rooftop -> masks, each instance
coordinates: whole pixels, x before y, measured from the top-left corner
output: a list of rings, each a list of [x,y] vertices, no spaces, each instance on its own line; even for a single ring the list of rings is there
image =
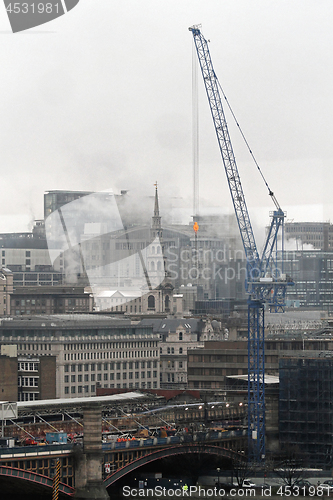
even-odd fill
[[[17,316],[0,318],[0,330],[30,328],[51,328],[53,327],[70,329],[73,328],[98,328],[102,326],[107,327],[113,327],[117,326],[122,327],[127,327],[132,326],[130,319],[105,315],[85,314],[56,314],[52,315]]]
[[[203,322],[199,319],[180,318],[178,319],[173,318],[171,319],[153,319],[148,318],[142,320],[139,324],[139,326],[152,326],[155,333],[160,333],[175,332],[180,327],[184,328],[189,331],[194,333],[202,331]]]

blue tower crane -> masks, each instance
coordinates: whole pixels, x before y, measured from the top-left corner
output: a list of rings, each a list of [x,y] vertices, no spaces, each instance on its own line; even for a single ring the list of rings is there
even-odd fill
[[[221,98],[219,82],[214,70],[207,41],[202,35],[199,24],[188,28],[192,33],[207,95],[220,150],[234,207],[246,258],[246,291],[248,295],[248,434],[249,458],[254,461],[261,462],[265,457],[265,414],[264,359],[264,311],[267,306],[271,312],[284,312],[286,286],[293,283],[283,272],[283,231],[285,215],[265,180],[265,182],[276,209],[270,213],[271,223],[261,257],[258,252],[238,170],[230,138]],[[278,262],[278,235],[281,231],[281,258]],[[259,166],[257,166],[262,176]]]

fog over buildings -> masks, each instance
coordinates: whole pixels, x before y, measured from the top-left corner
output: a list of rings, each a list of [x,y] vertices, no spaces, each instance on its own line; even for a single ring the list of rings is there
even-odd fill
[[[332,220],[330,195],[332,154],[331,127],[332,102],[331,93],[333,75],[331,62],[333,5],[328,1],[280,1],[212,0],[152,1],[86,0],[79,3],[72,11],[48,24],[13,35],[4,8],[0,12],[2,78],[0,83],[2,184],[0,232],[31,230],[31,222],[42,217],[42,194],[51,189],[99,191],[110,188],[119,193],[123,189],[129,190],[131,196],[150,195],[153,182],[159,181],[162,210],[165,199],[182,206],[187,218],[192,215],[191,100],[193,39],[187,27],[202,22],[204,36],[209,39],[215,69],[237,117],[270,185],[291,220]],[[227,212],[232,206],[203,87],[199,80],[200,168],[200,206]],[[271,208],[267,192],[229,118],[232,139],[249,208],[259,240]]]

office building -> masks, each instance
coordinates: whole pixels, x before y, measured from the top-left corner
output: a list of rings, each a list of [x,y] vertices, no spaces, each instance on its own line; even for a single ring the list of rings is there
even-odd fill
[[[286,240],[295,240],[294,242],[295,250],[306,250],[310,246],[317,250],[329,251],[333,251],[333,225],[329,222],[287,222],[285,225],[285,234]]]
[[[159,388],[160,367],[159,348],[159,336],[153,332],[151,327],[147,326],[132,325],[130,319],[120,319],[104,316],[83,315],[42,315],[26,317],[10,317],[2,321],[0,328],[0,345],[16,345],[18,358],[30,356],[39,358],[52,356],[56,357],[56,397],[64,398],[96,395],[96,387],[133,389],[148,388]]]
[[[317,308],[329,312],[333,310],[333,252],[329,251],[315,250],[289,251],[285,252],[284,267],[284,271],[287,275],[291,276],[294,282],[293,286],[287,287],[286,296],[287,305],[292,307],[313,308]]]
[[[58,314],[75,313],[87,313],[92,312],[94,303],[92,294],[84,286],[70,286],[66,285],[56,286],[42,286],[16,286],[10,297],[10,315]]]

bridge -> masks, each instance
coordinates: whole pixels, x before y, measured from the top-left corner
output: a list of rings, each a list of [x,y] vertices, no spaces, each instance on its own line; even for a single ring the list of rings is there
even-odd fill
[[[36,488],[51,490],[56,464],[59,460],[61,467],[61,475],[59,491],[62,499],[71,496],[79,499],[86,498],[82,492],[90,485],[99,483],[99,492],[94,498],[108,498],[106,489],[128,474],[148,463],[174,455],[197,453],[210,454],[238,461],[243,460],[247,442],[247,430],[242,428],[195,431],[195,422],[204,421],[209,413],[209,418],[224,419],[233,418],[236,423],[238,417],[244,413],[244,409],[208,408],[202,404],[184,406],[181,412],[178,406],[167,409],[168,417],[178,417],[178,422],[188,427],[187,431],[175,436],[163,437],[151,437],[101,443],[103,421],[114,422],[110,417],[105,418],[101,402],[91,398],[82,405],[84,429],[83,444],[58,444],[38,446],[29,446],[10,448],[0,448],[0,477],[26,484],[34,484]],[[167,417],[164,413],[156,415],[156,407],[153,412],[149,411],[140,418],[140,424],[143,419],[163,420],[160,416]],[[122,426],[136,420],[140,416],[124,414]],[[78,411],[78,401],[74,408]],[[117,425],[121,424],[118,416]]]
[[[197,453],[205,453],[218,456],[240,462],[245,459],[243,451],[247,441],[247,434],[246,430],[201,432],[179,436],[172,436],[165,438],[159,438],[135,440],[102,444],[102,458],[103,482],[105,489],[126,475],[148,463],[174,455]],[[55,466],[58,459],[61,464],[61,478],[59,491],[64,497],[74,496],[76,483],[80,480],[78,476],[81,472],[75,467],[78,460],[85,450],[79,445],[71,444],[61,445],[53,445],[18,447],[0,450],[0,475],[32,482],[45,488],[52,488],[52,479],[55,473]],[[110,474],[105,473],[106,468],[110,470]]]

